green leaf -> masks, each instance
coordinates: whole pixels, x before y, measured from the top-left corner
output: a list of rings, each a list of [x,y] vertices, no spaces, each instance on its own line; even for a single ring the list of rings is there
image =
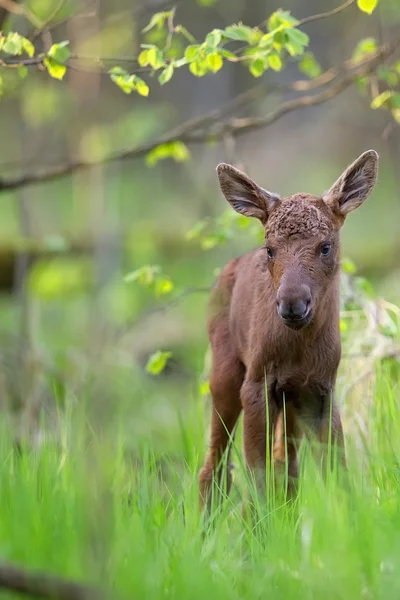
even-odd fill
[[[57,44],[53,44],[47,54],[47,56],[53,59],[59,63],[65,63],[68,59],[70,55],[70,51],[68,47],[69,41],[64,41]]]
[[[167,363],[168,359],[172,356],[172,352],[168,351],[157,351],[149,357],[146,366],[146,371],[150,374],[155,375],[159,375],[164,369]]]
[[[139,77],[135,75],[134,77],[135,87],[135,88],[139,95],[146,97],[149,95],[149,87],[145,82],[144,80]]]
[[[377,50],[377,44],[376,39],[372,37],[368,37],[363,39],[359,41],[353,53],[352,57],[354,61],[360,61],[370,54],[374,54]]]
[[[162,295],[165,295],[169,293],[174,289],[174,285],[173,283],[169,278],[165,277],[161,277],[156,280],[155,285],[155,293],[158,297]]]
[[[146,27],[142,30],[142,33],[145,33],[156,27],[161,30],[164,25],[165,21],[165,20],[170,17],[171,13],[171,11],[164,11],[166,12],[162,12],[156,13],[152,16],[150,21]]]
[[[174,67],[171,63],[162,71],[158,78],[161,85],[163,85],[168,82],[172,78],[174,71]]]
[[[209,224],[209,220],[207,219],[203,219],[199,221],[198,221],[190,230],[186,232],[185,236],[185,240],[190,241],[199,238],[202,234]]]
[[[24,65],[22,65],[18,67],[18,73],[21,79],[24,79],[28,74],[28,70],[26,66]]]
[[[199,6],[208,7],[212,6],[215,4],[216,0],[197,0],[197,4],[201,5]]]
[[[194,75],[198,77],[200,77],[204,76],[207,72],[208,71],[207,64],[204,60],[199,60],[199,59],[190,63],[189,68],[190,72]]]
[[[289,37],[286,30],[282,30],[280,29],[274,33],[272,37],[273,37],[273,41],[275,46],[281,47],[289,41]]]
[[[204,381],[199,384],[199,394],[203,396],[210,394],[210,385],[208,380],[206,381]]]
[[[176,162],[184,162],[190,158],[190,154],[188,149],[184,143],[178,140],[176,141],[167,143],[158,145],[158,146],[150,151],[146,156],[146,162],[148,166],[152,166],[156,165],[159,160],[163,160],[168,158],[172,158]]]
[[[22,54],[23,48],[23,39],[18,33],[14,32],[13,33],[9,33],[5,41],[2,46],[2,50],[6,53],[14,56]]]
[[[22,38],[22,43],[23,51],[31,58],[33,57],[35,53],[35,49],[34,46],[30,40],[26,38]]]
[[[378,0],[357,0],[357,4],[359,9],[364,12],[370,15],[372,14],[376,7],[378,3]]]
[[[149,64],[148,55],[148,49],[144,49],[139,55],[138,58],[138,62],[141,67],[144,67],[148,65]]]
[[[296,56],[301,54],[304,52],[304,48],[309,44],[309,36],[303,32],[297,29],[287,29],[287,33],[289,40],[285,45],[285,47],[291,56]]]
[[[185,59],[189,62],[195,60],[199,53],[200,47],[200,45],[190,45],[186,47],[185,52]]]
[[[261,76],[268,68],[268,61],[266,57],[258,57],[250,63],[249,69],[252,75],[257,78]]]
[[[269,18],[267,26],[269,33],[277,29],[282,26],[287,28],[294,27],[299,24],[299,20],[293,17],[289,11],[285,11],[281,9],[273,13]]]
[[[303,56],[298,65],[299,71],[306,75],[310,78],[313,79],[317,77],[321,74],[322,70],[320,65],[317,61],[312,53],[308,52],[303,55]]]
[[[394,92],[391,90],[386,90],[373,99],[373,100],[370,105],[372,109],[376,109],[384,107],[388,107],[391,106],[391,100]]]
[[[215,52],[207,56],[207,64],[209,69],[214,73],[218,72],[222,67],[223,65],[223,59],[219,52]]]
[[[275,71],[279,71],[281,70],[283,65],[282,61],[280,57],[277,53],[274,53],[267,56],[269,66]]]
[[[47,57],[48,58],[45,58],[43,62],[49,73],[51,77],[60,80],[62,80],[65,74],[67,69],[65,65],[59,63],[51,58]]]
[[[237,41],[244,41],[250,44],[254,42],[255,32],[256,31],[249,27],[242,24],[236,24],[229,26],[224,30],[223,29],[223,34],[226,38]]]
[[[207,35],[204,43],[206,47],[215,49],[216,48],[217,48],[221,41],[222,35],[222,31],[219,29],[215,29],[208,33]]]
[[[341,263],[342,269],[343,272],[349,274],[354,274],[357,270],[356,266],[352,260],[347,258],[343,258]]]
[[[151,66],[156,70],[164,66],[165,62],[164,60],[162,51],[157,46],[153,46],[147,50],[147,56],[148,64]]]
[[[143,79],[134,74],[130,75],[127,71],[120,67],[113,67],[109,72],[111,80],[125,93],[129,95],[132,91],[136,91],[139,95],[147,97],[149,93],[149,88]]]

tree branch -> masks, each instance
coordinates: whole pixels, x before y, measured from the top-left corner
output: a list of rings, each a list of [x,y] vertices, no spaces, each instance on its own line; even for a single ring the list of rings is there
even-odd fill
[[[304,18],[300,20],[297,26],[298,27],[311,22],[322,19],[331,17],[338,14],[346,9],[352,5],[356,3],[356,0],[347,0],[345,3],[329,11],[322,13],[309,16]]]
[[[275,109],[261,117],[243,118],[237,118],[218,122],[224,112],[223,108],[211,112],[202,117],[190,120],[173,129],[155,140],[113,153],[97,161],[81,161],[40,168],[32,172],[9,178],[0,178],[0,191],[13,190],[24,186],[60,178],[79,170],[87,169],[97,164],[105,164],[127,159],[135,159],[143,157],[149,152],[161,144],[169,143],[178,140],[190,144],[197,144],[206,142],[211,140],[216,141],[223,139],[227,134],[237,137],[258,129],[265,128],[292,111],[302,108],[321,104],[338,95],[353,84],[358,77],[368,75],[375,71],[382,61],[394,52],[398,47],[400,39],[394,43],[383,46],[375,53],[368,56],[362,63],[352,64],[337,82],[339,71],[331,70],[329,77],[331,84],[318,94],[302,95],[281,104]],[[317,85],[321,87],[326,83],[322,75]],[[307,86],[305,81],[302,90],[309,89],[313,86]]]
[[[15,593],[37,598],[43,598],[51,600],[102,600],[105,596],[102,590],[97,589],[81,584],[73,582],[45,573],[40,573],[30,572],[20,567],[8,563],[0,562],[0,587]]]

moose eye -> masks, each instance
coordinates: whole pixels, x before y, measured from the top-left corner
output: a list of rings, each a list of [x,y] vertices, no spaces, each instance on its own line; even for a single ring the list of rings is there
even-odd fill
[[[271,259],[273,258],[273,252],[271,248],[269,247],[266,248],[268,257]]]
[[[321,250],[321,255],[324,256],[328,256],[331,250],[331,245],[328,243],[326,243],[322,245]]]

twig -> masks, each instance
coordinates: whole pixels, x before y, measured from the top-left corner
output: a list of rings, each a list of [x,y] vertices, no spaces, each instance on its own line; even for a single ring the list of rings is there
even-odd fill
[[[222,139],[228,134],[237,137],[258,129],[265,128],[289,113],[297,109],[321,104],[338,95],[346,89],[360,76],[366,76],[373,72],[384,58],[392,54],[399,44],[399,40],[394,43],[381,48],[364,62],[346,73],[341,80],[331,85],[319,94],[301,96],[283,103],[274,110],[261,117],[243,118],[238,118],[215,123],[219,111],[215,111],[197,119],[190,120],[175,128],[153,141],[138,145],[132,148],[113,153],[97,161],[82,161],[41,168],[33,172],[10,178],[0,178],[0,191],[11,190],[36,183],[52,180],[63,177],[75,171],[90,168],[96,164],[104,164],[127,159],[136,159],[144,156],[150,151],[161,144],[168,143],[178,140],[190,144],[197,144],[206,142],[210,140],[217,141]]]
[[[85,585],[76,583],[45,573],[31,572],[11,564],[0,562],[0,588],[31,597],[55,600],[100,600],[105,598],[104,591]]]
[[[356,3],[356,0],[347,0],[345,3],[329,11],[307,17],[301,19],[297,25],[299,27],[305,24],[318,20],[328,18],[332,16],[336,15],[343,11],[352,5]]]

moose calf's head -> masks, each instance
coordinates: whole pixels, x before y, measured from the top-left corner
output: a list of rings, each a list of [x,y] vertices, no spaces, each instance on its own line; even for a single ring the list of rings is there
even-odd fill
[[[346,216],[364,202],[376,183],[378,164],[378,154],[372,149],[361,155],[356,161],[349,166],[329,190],[321,197],[299,193],[282,199],[278,196],[260,187],[248,176],[230,165],[222,163],[217,168],[221,190],[227,200],[238,213],[259,219],[265,228],[266,251],[269,268],[276,294],[277,311],[284,324],[293,329],[300,329],[309,324],[317,311],[322,298],[326,295],[339,270],[340,251],[339,244],[339,233]]]

